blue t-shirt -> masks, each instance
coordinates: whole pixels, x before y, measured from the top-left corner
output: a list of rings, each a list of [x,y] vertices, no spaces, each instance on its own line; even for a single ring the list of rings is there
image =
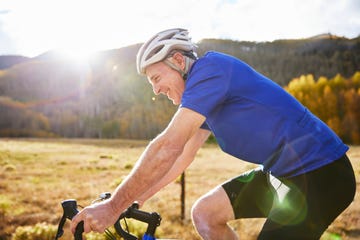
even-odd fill
[[[212,131],[222,150],[242,160],[262,165],[264,170],[278,177],[287,177],[294,176],[314,170],[340,158],[349,149],[334,132],[293,97],[277,84],[257,72],[245,63],[231,56],[215,52],[209,52],[195,62],[190,70],[183,95],[180,107],[185,107],[197,112],[206,117],[205,126]]]

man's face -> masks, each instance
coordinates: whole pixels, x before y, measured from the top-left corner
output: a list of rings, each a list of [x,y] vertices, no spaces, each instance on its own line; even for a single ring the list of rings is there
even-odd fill
[[[182,95],[184,91],[185,85],[184,81],[180,73],[175,70],[171,68],[163,62],[159,62],[146,67],[146,73],[148,80],[152,86],[153,90],[156,95],[160,94],[160,93],[165,95],[172,101],[174,105],[179,105],[181,102]]]

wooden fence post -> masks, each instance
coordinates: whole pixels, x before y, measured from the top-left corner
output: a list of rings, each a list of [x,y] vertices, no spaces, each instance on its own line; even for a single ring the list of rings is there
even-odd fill
[[[181,198],[180,196],[181,200],[181,220],[184,220],[185,218],[185,171],[184,171],[181,176],[180,183],[181,181]]]

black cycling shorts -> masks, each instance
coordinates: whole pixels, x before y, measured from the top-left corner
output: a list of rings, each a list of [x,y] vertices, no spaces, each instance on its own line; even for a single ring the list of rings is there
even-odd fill
[[[277,178],[265,173],[258,168],[247,172],[237,177],[226,182],[222,185],[226,192],[231,202],[234,212],[236,218],[267,218],[258,238],[259,239],[319,239],[322,234],[333,221],[352,201],[354,197],[356,189],[356,185],[354,173],[349,158],[345,155],[343,157],[323,167],[305,174],[290,178]]]

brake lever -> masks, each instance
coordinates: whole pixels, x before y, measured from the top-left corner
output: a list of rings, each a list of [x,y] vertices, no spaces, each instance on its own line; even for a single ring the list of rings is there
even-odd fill
[[[66,219],[72,220],[72,219],[79,211],[77,208],[77,204],[76,200],[72,199],[68,199],[70,200],[63,200],[61,204],[63,208],[63,216],[60,221],[58,228],[57,235],[56,233],[55,240],[56,240],[62,236],[64,232],[63,229]],[[77,225],[74,236],[75,240],[82,240],[82,234],[84,230],[83,221],[82,221]]]

